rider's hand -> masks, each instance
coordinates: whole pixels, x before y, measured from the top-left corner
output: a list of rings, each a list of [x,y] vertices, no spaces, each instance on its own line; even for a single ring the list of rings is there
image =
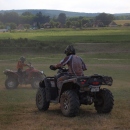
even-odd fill
[[[30,67],[30,64],[25,64],[29,67]]]
[[[52,70],[56,70],[57,69],[55,65],[50,65],[50,69]]]

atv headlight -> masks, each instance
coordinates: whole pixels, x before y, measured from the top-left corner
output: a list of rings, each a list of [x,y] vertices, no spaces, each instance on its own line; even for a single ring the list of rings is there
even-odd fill
[[[3,71],[4,74],[8,73],[7,72],[7,70]]]
[[[43,75],[43,71],[39,71],[42,73]]]

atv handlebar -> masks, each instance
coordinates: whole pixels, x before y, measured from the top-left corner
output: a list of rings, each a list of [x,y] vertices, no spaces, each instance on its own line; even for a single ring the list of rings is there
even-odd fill
[[[57,69],[54,65],[50,65],[50,69],[52,70],[56,70]]]
[[[59,67],[57,69],[54,65],[50,65],[50,69],[53,70],[54,70],[58,69],[64,71],[62,72],[67,72],[69,70],[64,67]]]
[[[30,68],[34,68],[30,62],[27,64],[26,65]]]

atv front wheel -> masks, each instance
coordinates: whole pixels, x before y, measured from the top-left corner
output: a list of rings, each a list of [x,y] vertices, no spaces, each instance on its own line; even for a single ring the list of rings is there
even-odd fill
[[[96,109],[98,113],[107,113],[111,112],[112,108],[113,108],[114,102],[113,96],[110,90],[103,88],[105,89],[101,89],[99,93],[98,92],[96,98],[97,96],[97,100],[94,104],[95,108]]]
[[[5,81],[5,87],[8,89],[13,89],[17,88],[19,83],[18,83],[17,79],[11,78],[7,78]]]
[[[46,97],[46,95],[45,88],[39,88],[36,95],[36,104],[37,108],[41,111],[45,111],[48,110],[50,103],[51,102],[47,102]]]
[[[31,83],[32,88],[37,89],[39,86],[39,82],[42,80],[39,78],[34,78]]]
[[[61,95],[60,102],[61,110],[64,116],[73,117],[77,115],[78,114],[80,105],[78,96],[77,95],[74,91],[70,90],[67,91],[66,91]]]

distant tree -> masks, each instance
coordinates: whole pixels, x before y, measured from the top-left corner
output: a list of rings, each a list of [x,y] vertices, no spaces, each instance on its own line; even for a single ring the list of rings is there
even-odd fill
[[[76,21],[75,23],[75,27],[80,28],[81,26],[81,21]]]
[[[12,30],[16,29],[17,25],[14,23],[9,23],[10,29]]]
[[[23,24],[32,24],[34,20],[34,16],[28,16],[24,15],[26,16],[22,15],[20,17],[20,23]]]
[[[96,21],[100,21],[101,22],[106,26],[110,24],[114,19],[114,15],[110,14],[102,13],[97,16],[96,17]]]
[[[43,24],[49,22],[50,22],[50,16],[43,15],[40,11],[39,14],[38,12],[34,18],[34,22],[38,22],[39,24]]]
[[[32,16],[34,15],[30,12],[27,11],[21,14],[24,16]]]
[[[81,22],[82,22],[82,25],[86,24],[90,22],[88,18],[84,17]]]
[[[66,20],[70,20],[71,22],[75,21],[75,22],[79,20],[79,17],[70,17]]]
[[[70,28],[71,24],[71,21],[67,20],[66,25],[67,28]]]
[[[72,26],[79,27],[77,28],[87,27],[91,27],[94,20],[94,18],[91,18],[79,16],[80,17],[71,17],[67,18],[67,22],[69,20],[71,22]]]
[[[0,13],[0,21],[4,22],[3,21],[3,15],[4,14]]]
[[[8,23],[6,22],[18,24],[19,22],[19,17],[18,13],[14,12],[5,12],[3,15],[3,23]]]
[[[57,17],[55,16],[51,19],[55,22],[57,22]]]
[[[81,30],[82,26],[82,20],[79,20],[79,27]]]
[[[72,26],[76,26],[77,21],[76,23],[76,21],[72,21],[71,24]]]
[[[130,15],[126,15],[126,20],[130,20]]]
[[[122,15],[118,16],[115,16],[115,19],[118,20],[130,20],[130,15]]]
[[[56,23],[55,20],[54,22],[52,18],[49,23],[52,29],[53,28],[54,28]]]
[[[36,22],[41,23],[42,23],[43,17],[42,13],[40,12],[37,13],[35,18]]]
[[[5,28],[4,24],[0,21],[0,29],[1,29]]]
[[[62,25],[66,23],[66,14],[64,13],[60,13],[58,17],[58,23],[59,21]]]
[[[27,29],[31,28],[30,27],[30,24],[24,24],[24,28]]]
[[[50,22],[50,16],[44,15],[43,16],[43,22],[42,20],[43,23]]]
[[[55,22],[55,27],[58,28],[60,27],[61,23],[59,22]]]
[[[40,28],[40,24],[41,23],[37,22],[37,28],[40,29],[41,27]]]

